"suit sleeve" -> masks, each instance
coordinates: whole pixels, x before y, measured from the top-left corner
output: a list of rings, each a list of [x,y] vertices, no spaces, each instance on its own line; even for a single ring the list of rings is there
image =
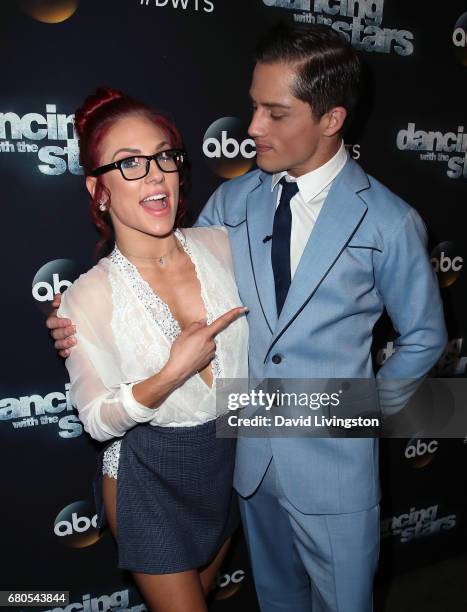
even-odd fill
[[[224,187],[222,183],[212,195],[202,210],[194,226],[224,226]]]
[[[423,221],[414,209],[410,209],[400,225],[393,232],[385,244],[383,251],[378,257],[375,269],[375,283],[396,331],[399,335],[395,342],[395,351],[378,372],[377,379],[383,414],[394,414],[404,406],[424,377],[436,362],[444,350],[447,340],[443,309],[437,278],[429,260],[426,248],[427,236]]]

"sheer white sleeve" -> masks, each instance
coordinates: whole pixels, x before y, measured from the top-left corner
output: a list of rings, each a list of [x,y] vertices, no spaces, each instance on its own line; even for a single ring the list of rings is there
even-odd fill
[[[192,228],[190,231],[201,240],[205,247],[219,260],[225,265],[227,269],[233,273],[233,264],[228,233],[226,228],[221,226],[217,227],[212,226],[207,228],[201,227]]]
[[[58,315],[71,318],[77,329],[77,341],[65,363],[70,377],[70,392],[72,403],[76,406],[85,429],[93,438],[101,441],[123,436],[125,432],[139,423],[152,421],[154,410],[139,403],[134,399],[132,392],[133,382],[126,382],[120,367],[111,325],[112,311],[112,297],[107,272],[108,264],[101,261],[98,265],[78,279],[62,296],[62,302]]]

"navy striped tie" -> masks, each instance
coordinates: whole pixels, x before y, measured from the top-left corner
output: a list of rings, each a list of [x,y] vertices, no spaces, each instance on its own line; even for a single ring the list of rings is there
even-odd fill
[[[298,191],[298,187],[296,182],[287,182],[284,176],[280,181],[282,188],[279,204],[277,207],[274,218],[271,252],[271,259],[274,276],[276,295],[277,316],[279,317],[288,292],[291,281],[290,256],[290,242],[292,218],[290,204],[291,199],[295,196]]]

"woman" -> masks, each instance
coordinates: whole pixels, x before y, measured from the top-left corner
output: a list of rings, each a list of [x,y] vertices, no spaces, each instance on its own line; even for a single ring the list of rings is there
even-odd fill
[[[103,88],[87,99],[75,117],[87,187],[92,198],[92,218],[105,239],[110,235],[110,223],[116,236],[113,252],[80,278],[64,293],[58,315],[70,318],[76,325],[78,341],[66,362],[70,376],[71,394],[85,428],[92,437],[100,441],[116,439],[103,453],[97,486],[98,515],[105,514],[119,547],[119,566],[132,572],[150,610],[205,612],[204,594],[209,590],[238,521],[231,485],[235,450],[234,440],[216,438],[215,378],[247,378],[247,327],[234,280],[227,235],[222,228],[175,229],[183,207],[183,165],[185,156],[177,130],[166,118],[120,92]]]

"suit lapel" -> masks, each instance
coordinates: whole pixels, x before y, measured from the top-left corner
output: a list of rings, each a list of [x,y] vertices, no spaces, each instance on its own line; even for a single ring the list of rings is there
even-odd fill
[[[271,240],[264,243],[263,238],[272,235],[273,222],[275,209],[274,204],[275,191],[271,192],[272,177],[268,175],[263,175],[261,184],[247,196],[247,216],[246,220],[248,237],[249,253],[258,298],[267,323],[272,334],[276,326],[277,319],[274,278],[271,263]]]
[[[367,177],[356,163],[349,160],[339,176],[335,180],[328,194],[308,241],[295,274],[274,333],[273,344],[284,332],[301,310],[312,297],[322,281],[327,275],[365,216],[367,209],[366,205],[356,192],[368,187],[369,183]]]

